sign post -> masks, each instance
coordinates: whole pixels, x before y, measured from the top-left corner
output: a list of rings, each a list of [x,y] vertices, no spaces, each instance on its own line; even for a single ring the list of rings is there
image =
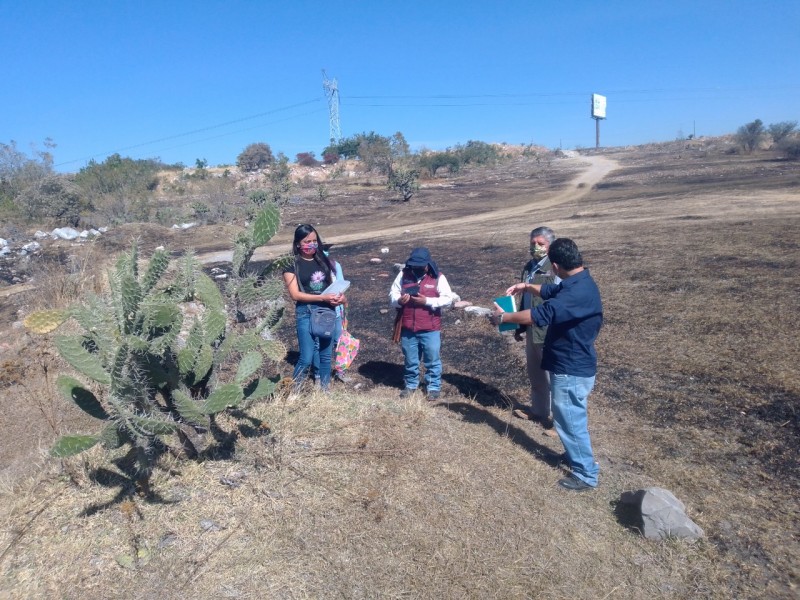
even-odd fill
[[[598,94],[592,94],[591,101],[591,117],[595,120],[596,126],[596,149],[599,149],[600,145],[600,120],[605,119],[606,117],[606,107],[607,101],[606,97]]]

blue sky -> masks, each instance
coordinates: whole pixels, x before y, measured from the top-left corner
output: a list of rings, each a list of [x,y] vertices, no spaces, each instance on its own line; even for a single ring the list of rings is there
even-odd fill
[[[800,1],[543,1],[406,0],[402,2],[311,1],[109,1],[0,0],[0,54],[3,58],[0,104],[0,142],[16,141],[19,149],[32,153],[49,136],[57,145],[53,151],[59,171],[77,171],[92,158],[102,161],[110,154],[192,164],[201,157],[212,165],[232,163],[247,144],[262,141],[293,159],[298,152],[313,151],[319,156],[329,139],[328,105],[322,87],[322,69],[339,83],[341,133],[346,137],[366,130],[389,136],[400,130],[414,149],[439,149],[472,140],[571,148],[595,145],[595,125],[589,113],[590,94],[599,93],[608,97],[608,119],[601,122],[601,145],[614,146],[671,140],[681,135],[721,135],[759,117],[765,123],[800,119]]]

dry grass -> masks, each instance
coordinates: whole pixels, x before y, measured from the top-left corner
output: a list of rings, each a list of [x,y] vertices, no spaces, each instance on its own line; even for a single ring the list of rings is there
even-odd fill
[[[224,429],[239,432],[235,444],[203,462],[185,462],[165,454],[154,477],[152,501],[133,496],[119,463],[109,463],[99,449],[57,464],[43,453],[58,431],[94,431],[75,408],[58,404],[43,369],[58,370],[55,357],[38,355],[0,382],[3,471],[0,492],[0,597],[62,598],[329,598],[796,598],[800,584],[798,418],[800,346],[796,335],[799,221],[797,202],[798,167],[752,157],[725,157],[679,147],[619,155],[621,167],[579,202],[547,207],[537,218],[578,241],[603,293],[606,323],[598,343],[600,374],[590,402],[590,425],[601,470],[601,487],[577,496],[554,486],[563,471],[553,457],[562,447],[533,423],[512,420],[507,406],[527,393],[518,347],[499,338],[486,324],[447,312],[444,338],[445,398],[440,404],[397,400],[399,350],[387,343],[388,321],[375,307],[384,305],[388,278],[367,260],[387,241],[376,240],[334,249],[353,284],[351,320],[363,345],[355,374],[360,390],[284,396],[221,422]],[[536,223],[510,222],[498,236],[476,225],[428,240],[406,239],[389,244],[398,256],[420,241],[428,244],[462,297],[484,304],[517,275],[525,256],[526,232]],[[615,511],[620,492],[653,485],[673,490],[708,536],[698,543],[646,541],[625,527]],[[454,214],[468,213],[476,198],[495,208],[533,184],[521,164],[517,173],[499,172],[484,189],[477,180],[429,194],[412,207],[391,207],[393,220],[430,208],[446,219],[445,204],[452,198]],[[352,212],[346,207],[330,217],[344,233]],[[376,199],[373,221],[381,226],[387,209]],[[570,170],[557,167],[552,180],[562,187]],[[21,355],[32,347],[20,336]],[[327,215],[332,204],[314,208]]]
[[[295,396],[255,409],[250,416],[263,424],[259,435],[240,439],[235,460],[194,463],[163,461],[153,485],[162,502],[148,504],[137,499],[108,505],[118,492],[110,476],[99,485],[96,473],[102,463],[98,452],[72,462],[72,480],[48,467],[4,499],[3,588],[23,597],[109,598],[262,597],[552,597],[602,598],[607,595],[630,598],[709,596],[723,575],[713,567],[715,550],[707,544],[651,544],[620,527],[608,505],[617,486],[640,483],[630,480],[611,483],[601,493],[575,496],[554,490],[555,469],[487,425],[475,426],[461,412],[481,412],[490,423],[496,416],[468,400],[450,410],[429,405],[420,398],[401,404],[391,392],[368,397],[342,394]]]

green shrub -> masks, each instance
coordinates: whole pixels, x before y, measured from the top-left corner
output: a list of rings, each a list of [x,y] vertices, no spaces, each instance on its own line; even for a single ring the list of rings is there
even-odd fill
[[[261,142],[248,145],[238,156],[236,164],[243,172],[250,172],[265,168],[274,163],[274,158],[270,146],[265,143]]]

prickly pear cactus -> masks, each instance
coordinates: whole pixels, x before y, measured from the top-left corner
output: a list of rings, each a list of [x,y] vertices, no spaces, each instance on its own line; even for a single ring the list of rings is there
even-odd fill
[[[286,348],[262,333],[276,326],[282,310],[274,307],[249,330],[238,331],[228,319],[225,299],[214,281],[204,274],[194,256],[188,253],[170,270],[170,256],[163,250],[156,250],[143,273],[139,272],[138,244],[134,243],[130,251],[120,256],[109,276],[109,292],[104,296],[90,296],[85,302],[62,311],[43,311],[29,315],[24,323],[32,332],[49,333],[71,318],[84,330],[80,334],[56,335],[53,341],[64,359],[83,377],[94,382],[90,387],[68,375],[58,377],[57,390],[88,414],[106,424],[97,435],[65,435],[50,449],[53,456],[64,457],[79,453],[99,444],[110,449],[128,445],[138,464],[140,482],[147,486],[157,445],[168,446],[175,434],[183,445],[212,426],[215,413],[268,397],[275,391],[275,382],[259,375],[265,360],[282,360]],[[253,223],[257,240],[267,239],[277,231],[277,212],[271,207]],[[249,292],[258,297],[281,298],[280,290],[276,285],[262,283]],[[222,366],[233,362],[233,376],[226,382],[221,377]]]

